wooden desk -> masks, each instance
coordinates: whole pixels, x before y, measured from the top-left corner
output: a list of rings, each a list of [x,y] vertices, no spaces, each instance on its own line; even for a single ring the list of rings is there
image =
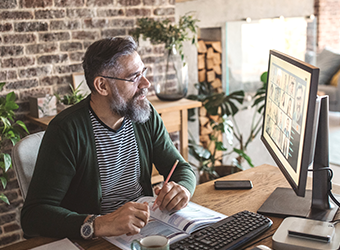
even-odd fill
[[[168,132],[170,133],[174,132],[179,131],[180,135],[180,152],[184,159],[188,161],[188,109],[194,108],[201,107],[201,102],[187,99],[184,98],[180,100],[176,101],[163,101],[159,100],[156,96],[152,96],[147,98],[152,104],[160,115]],[[40,118],[35,118],[27,114],[29,121],[40,126],[45,130],[50,122],[55,116],[48,116]],[[152,174],[152,183],[158,183],[163,181],[163,176],[159,175],[155,167]]]
[[[214,188],[213,181],[208,182],[197,186],[194,196],[192,197],[192,201],[196,203],[204,206],[227,215],[231,215],[240,211],[247,210],[255,212],[259,209],[262,204],[277,187],[290,187],[278,168],[268,165],[262,165],[257,167],[221,178],[226,180],[247,179],[251,180],[253,183],[253,188],[249,190],[215,190]],[[272,236],[281,223],[283,219],[274,217],[269,217],[272,219],[273,223],[272,227],[263,234],[251,242],[246,247],[248,250],[257,245],[262,244],[272,248]],[[26,241],[17,243],[3,249],[4,250],[21,250],[45,244],[55,240],[55,239],[41,237],[37,237]],[[95,249],[99,250],[104,249],[120,249],[101,238],[93,241],[77,240],[77,242],[85,249]],[[333,192],[339,194],[340,194],[340,186],[333,184]],[[339,210],[336,218],[340,217]],[[307,184],[311,187],[311,182]]]

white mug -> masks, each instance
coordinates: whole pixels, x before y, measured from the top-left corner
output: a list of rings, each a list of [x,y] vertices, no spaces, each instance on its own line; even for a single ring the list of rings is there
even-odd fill
[[[151,235],[137,240],[133,240],[131,244],[131,249],[134,250],[169,250],[169,241],[167,237],[160,235]]]

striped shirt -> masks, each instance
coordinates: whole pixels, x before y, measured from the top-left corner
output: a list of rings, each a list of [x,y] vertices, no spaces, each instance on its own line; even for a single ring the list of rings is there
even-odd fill
[[[116,131],[106,126],[91,110],[90,112],[91,120],[93,128],[97,153],[98,164],[99,168],[102,192],[101,214],[105,214],[110,213],[118,208],[127,202],[136,200],[144,193],[139,182],[140,178],[140,168],[139,153],[131,121],[127,119],[124,119],[122,126]]]

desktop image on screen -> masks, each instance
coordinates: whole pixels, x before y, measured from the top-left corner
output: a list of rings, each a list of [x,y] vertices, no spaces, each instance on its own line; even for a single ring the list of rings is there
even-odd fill
[[[276,189],[258,211],[259,213],[283,217],[290,216],[306,217],[321,220],[332,220],[338,207],[331,202],[329,196],[335,200],[330,191],[330,174],[328,158],[328,96],[318,97],[317,93],[319,69],[304,62],[275,50],[271,50],[269,54],[269,60],[266,99],[261,139],[292,188],[280,188]],[[308,171],[313,170],[313,185],[312,190],[306,190]]]

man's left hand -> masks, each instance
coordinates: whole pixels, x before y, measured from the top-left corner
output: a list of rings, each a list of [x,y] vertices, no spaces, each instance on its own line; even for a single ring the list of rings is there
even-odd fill
[[[186,207],[190,199],[190,192],[184,187],[174,182],[170,182],[161,188],[157,186],[154,190],[155,194],[158,195],[157,202],[156,206],[157,205],[158,205],[160,210],[163,211],[165,210],[170,211],[176,211]]]

